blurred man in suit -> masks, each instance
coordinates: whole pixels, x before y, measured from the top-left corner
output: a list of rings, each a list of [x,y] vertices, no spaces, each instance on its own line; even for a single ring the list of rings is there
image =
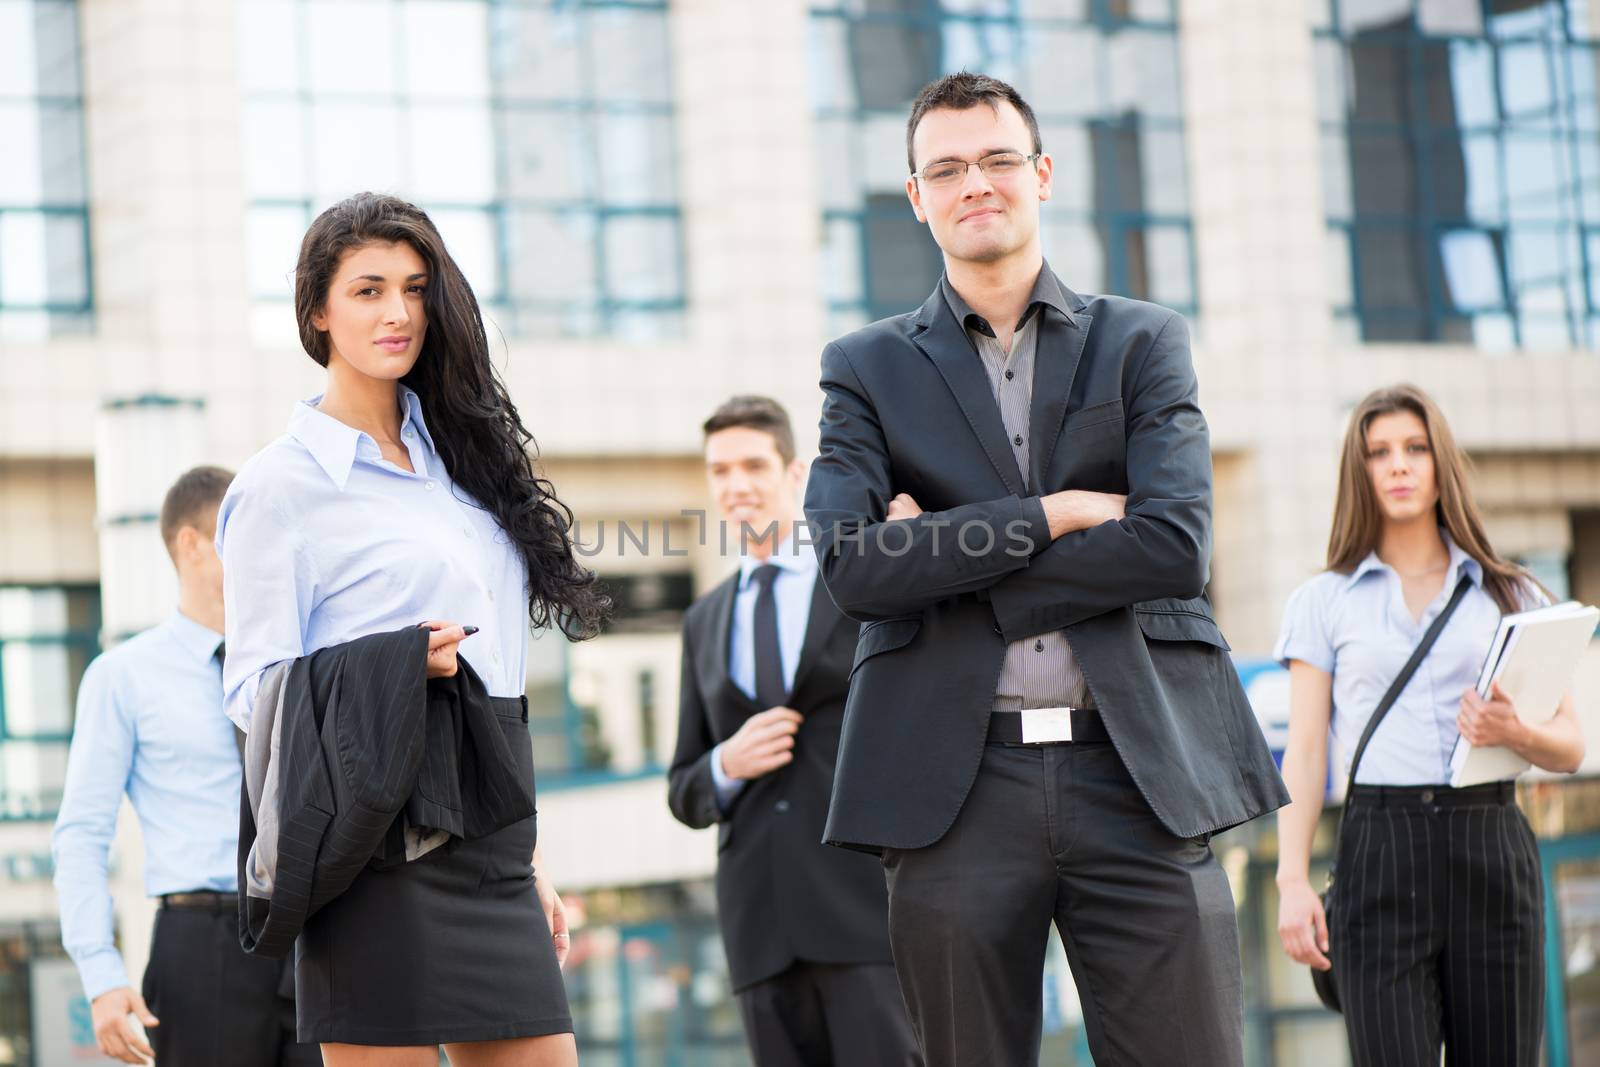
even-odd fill
[[[920,1063],[892,965],[887,932],[887,900],[882,870],[872,857],[822,845],[857,627],[838,612],[821,583],[809,539],[796,538],[804,464],[797,460],[790,420],[782,407],[766,397],[735,397],[717,410],[703,426],[708,479],[729,542],[740,546],[739,571],[692,604],[685,619],[678,742],[669,777],[669,803],[677,819],[694,828],[718,824],[717,898],[730,975],[757,1067],[894,1067]]]
[[[238,940],[237,859],[241,780],[240,736],[222,709],[223,610],[222,567],[213,544],[218,507],[233,477],[229,471],[199,466],[181,476],[164,497],[160,530],[178,575],[178,607],[166,621],[102,654],[91,663],[80,685],[64,793],[52,841],[63,941],[82,978],[100,1051],[126,1063],[145,1063],[153,1054],[163,1067],[304,1067],[322,1062],[316,1045],[296,1044],[292,962],[245,955]],[[107,854],[125,792],[140,822],[145,850],[144,878],[148,894],[161,901],[141,993],[133,989],[113,937],[113,903],[107,883]],[[125,1021],[131,1013],[148,1029],[148,1042]]]

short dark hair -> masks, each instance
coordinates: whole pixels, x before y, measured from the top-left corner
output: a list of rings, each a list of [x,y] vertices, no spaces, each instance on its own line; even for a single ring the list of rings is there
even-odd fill
[[[216,466],[199,466],[182,474],[165,495],[160,514],[160,533],[170,555],[179,530],[186,525],[202,530],[207,526],[214,527],[217,510],[234,476],[232,472]]]
[[[768,397],[756,395],[739,395],[726,401],[703,423],[703,439],[722,430],[739,427],[762,431],[772,436],[778,453],[785,464],[792,462],[796,455],[795,441],[788,413],[778,402]]]
[[[914,101],[907,125],[906,142],[908,168],[912,173],[917,170],[913,146],[914,133],[927,112],[938,109],[967,110],[985,103],[998,113],[999,103],[1010,103],[1022,117],[1032,138],[1032,153],[1042,153],[1042,141],[1036,117],[1030,106],[1010,84],[990,76],[963,71],[945,76],[925,86]]]

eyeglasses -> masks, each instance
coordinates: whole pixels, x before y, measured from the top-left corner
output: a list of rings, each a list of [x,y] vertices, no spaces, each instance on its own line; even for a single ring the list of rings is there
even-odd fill
[[[920,172],[914,172],[913,176],[929,187],[949,187],[964,181],[971,166],[977,165],[984,175],[992,180],[1002,180],[1019,174],[1026,166],[1040,158],[1038,153],[1027,155],[1014,152],[1004,152],[988,155],[974,162],[958,160],[943,160],[930,164]]]

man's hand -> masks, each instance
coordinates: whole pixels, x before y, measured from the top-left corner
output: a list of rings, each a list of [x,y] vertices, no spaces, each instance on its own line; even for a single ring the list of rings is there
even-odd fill
[[[923,510],[909,494],[901,493],[891,499],[886,521],[892,521],[915,518],[921,514]]]
[[[1517,715],[1515,707],[1509,696],[1496,682],[1492,687],[1490,699],[1484,700],[1470,687],[1463,695],[1457,720],[1460,733],[1472,745],[1480,747],[1500,746],[1514,749],[1527,742],[1528,728]]]
[[[1041,497],[1052,540],[1071,532],[1088,529],[1109,521],[1119,521],[1125,517],[1126,495],[1079,490],[1066,490]]]
[[[149,1010],[142,996],[126,986],[106,991],[95,998],[91,1004],[92,1024],[99,1049],[108,1056],[129,1064],[149,1064],[155,1057],[147,1041],[136,1033],[126,1020],[129,1014],[134,1014],[146,1028],[158,1025],[158,1020]]]
[[[751,716],[734,735],[721,745],[720,754],[723,771],[730,779],[744,780],[759,778],[791,762],[796,733],[804,717],[797,711],[786,707],[774,707]]]

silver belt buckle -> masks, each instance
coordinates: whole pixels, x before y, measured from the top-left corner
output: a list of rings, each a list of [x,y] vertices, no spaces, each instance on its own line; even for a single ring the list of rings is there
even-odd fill
[[[1072,741],[1072,707],[1050,707],[1046,708],[1025,708],[1020,711],[1023,744],[1042,744],[1068,742]]]

